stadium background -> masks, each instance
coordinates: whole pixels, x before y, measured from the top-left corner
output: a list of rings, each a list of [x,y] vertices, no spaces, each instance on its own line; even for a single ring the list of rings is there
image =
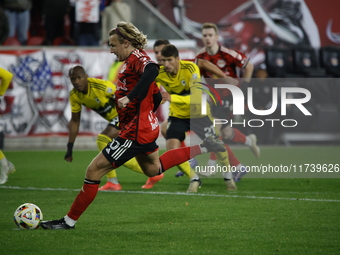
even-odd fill
[[[201,24],[206,21],[218,23],[221,31],[221,44],[246,52],[258,69],[266,63],[265,48],[278,45],[293,50],[296,46],[312,47],[318,55],[320,47],[329,46],[339,46],[340,19],[336,12],[339,2],[330,0],[325,1],[322,7],[314,1],[284,1],[282,2],[299,3],[297,10],[302,13],[301,22],[292,24],[305,32],[298,44],[288,43],[274,33],[254,6],[256,1],[236,1],[226,4],[221,1],[170,1],[137,1],[127,0],[133,9],[136,25],[147,34],[150,40],[148,51],[153,58],[152,45],[155,38],[166,38],[179,47],[182,58],[192,58],[201,46],[197,33]],[[67,77],[67,69],[74,64],[82,64],[90,76],[107,79],[115,57],[108,53],[108,47],[79,48],[74,45],[60,45],[56,47],[24,46],[3,45],[0,50],[0,66],[13,72],[14,79],[1,105],[1,128],[6,138],[5,149],[26,148],[64,148],[67,138],[67,122],[71,116],[68,100],[68,92],[72,87]],[[307,76],[296,76],[303,79],[294,86],[304,86],[312,92],[312,99],[306,107],[312,112],[312,116],[302,116],[300,110],[294,109],[291,117],[299,120],[299,126],[290,130],[274,129],[255,129],[244,128],[244,133],[257,132],[259,137],[271,134],[270,138],[259,140],[259,144],[284,144],[289,145],[294,143],[313,144],[332,144],[340,142],[340,120],[338,97],[340,95],[338,81],[331,76],[318,77],[317,81],[311,83]],[[94,137],[107,123],[90,111],[85,110],[82,115],[81,132],[75,147],[95,149]],[[286,13],[276,8],[281,1],[267,0],[259,2],[270,15]],[[31,36],[42,29],[35,21],[39,19],[38,8],[32,8]],[[290,21],[288,17],[282,25],[288,27]],[[65,22],[65,32],[69,32],[69,23]],[[164,141],[160,136],[160,144],[163,145]],[[164,118],[167,110],[163,106]],[[146,13],[149,19],[143,19]],[[39,4],[39,0],[32,3]]]

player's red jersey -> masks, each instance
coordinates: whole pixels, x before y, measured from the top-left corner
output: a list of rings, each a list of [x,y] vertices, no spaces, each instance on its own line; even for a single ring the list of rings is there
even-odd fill
[[[209,55],[205,48],[201,49],[197,54],[196,58],[201,59],[205,59],[216,65],[218,67],[228,76],[235,78],[239,78],[237,74],[236,67],[244,68],[248,64],[249,60],[246,55],[240,52],[221,46],[219,46],[218,52],[214,55]],[[215,78],[212,73],[201,69],[201,75],[206,78]],[[223,97],[229,95],[230,91],[226,89],[220,90],[222,93],[221,96]]]
[[[206,50],[205,48],[200,50],[197,55],[196,58],[206,59],[207,60],[219,67],[227,76],[230,76],[234,78],[238,78],[237,72],[236,71],[236,67],[244,68],[247,64],[249,60],[243,53],[221,46],[220,45],[219,51],[214,55],[209,55]],[[201,70],[202,77],[203,76],[207,78],[213,78],[212,74],[204,70]]]
[[[159,134],[159,123],[153,111],[154,105],[153,98],[153,94],[159,91],[159,89],[154,81],[149,87],[147,95],[143,98],[139,95],[131,101],[127,106],[122,109],[117,107],[120,125],[119,126],[121,130],[119,136],[125,139],[136,141],[141,144],[151,143],[157,139]],[[125,61],[118,76],[117,89],[115,94],[117,100],[127,95],[131,92],[138,82],[143,73],[145,66],[151,63],[154,63],[150,58],[143,50],[135,49]]]

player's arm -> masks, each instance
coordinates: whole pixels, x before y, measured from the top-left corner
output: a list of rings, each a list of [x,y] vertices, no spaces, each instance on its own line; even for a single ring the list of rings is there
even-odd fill
[[[198,95],[196,90],[195,88],[200,80],[200,72],[198,66],[195,64],[193,64],[192,67],[195,70],[189,75],[191,76],[188,75],[187,79],[189,82],[190,90],[190,94],[184,95],[173,94],[173,93],[169,94],[168,92],[164,93],[162,93],[162,96],[164,101],[168,101],[172,103],[181,104],[191,105],[194,104],[200,104],[201,100],[201,95]],[[183,85],[178,85],[181,86]]]
[[[197,64],[200,69],[207,71],[211,73],[218,78],[223,78],[223,81],[229,84],[237,86],[239,82],[238,81],[238,80],[226,75],[225,74],[225,73],[214,64],[209,61],[205,59],[199,59],[198,57],[197,62]]]
[[[244,71],[243,80],[249,83],[251,79],[253,74],[254,68],[253,64],[250,62],[248,62],[244,69]]]
[[[73,159],[72,154],[73,146],[79,131],[80,121],[81,112],[72,112],[71,119],[69,122],[68,126],[69,130],[69,137],[67,145],[67,151],[65,155],[64,159],[69,162],[72,162]]]
[[[143,100],[146,96],[148,92],[150,84],[155,80],[158,75],[159,71],[158,67],[156,64],[150,63],[145,66],[144,71],[136,86],[134,88],[127,96],[123,97],[118,100],[118,107],[123,108],[136,97],[139,96],[140,100]]]

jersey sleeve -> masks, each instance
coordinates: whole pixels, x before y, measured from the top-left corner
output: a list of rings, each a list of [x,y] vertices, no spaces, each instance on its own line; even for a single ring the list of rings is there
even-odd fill
[[[187,95],[183,95],[171,94],[171,103],[184,104],[188,105],[199,104],[201,103],[201,91],[202,90],[198,89],[200,82],[199,84],[200,78],[200,72],[198,66],[195,64],[191,65],[194,69],[189,80],[190,92],[191,93]]]
[[[155,64],[156,66],[158,65],[147,56],[146,55],[142,55],[140,56],[139,56],[137,61],[133,62],[135,63],[134,67],[136,74],[140,76],[144,73],[145,67],[149,64]]]
[[[105,92],[106,96],[110,98],[114,98],[115,93],[116,89],[116,84],[115,86],[112,82],[108,81],[104,81],[104,83],[107,88]]]
[[[241,68],[245,68],[249,61],[248,57],[244,54],[240,52],[236,51],[235,51],[236,53],[235,58],[235,62],[236,66],[240,67]]]

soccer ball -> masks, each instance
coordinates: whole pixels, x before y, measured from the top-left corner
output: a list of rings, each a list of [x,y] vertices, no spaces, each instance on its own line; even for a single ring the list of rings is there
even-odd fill
[[[24,203],[18,207],[14,213],[14,221],[17,226],[21,229],[36,229],[40,226],[40,221],[43,220],[43,215],[39,207],[34,204],[30,203]]]

